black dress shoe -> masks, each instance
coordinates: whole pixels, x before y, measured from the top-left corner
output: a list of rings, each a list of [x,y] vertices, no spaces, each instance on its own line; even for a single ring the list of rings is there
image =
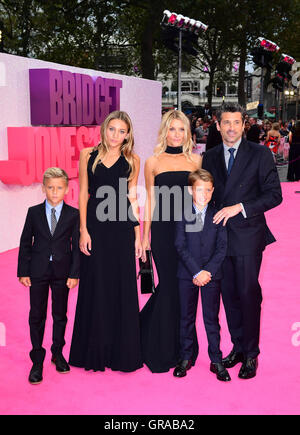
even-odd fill
[[[223,363],[211,363],[210,366],[210,371],[216,374],[217,375],[217,379],[221,381],[225,381],[226,382],[231,381],[231,378],[228,372],[224,366]]]
[[[192,361],[190,360],[182,360],[175,368],[173,374],[176,377],[182,377],[186,376],[186,372],[194,365]]]
[[[256,358],[248,358],[243,364],[239,372],[238,377],[242,379],[250,379],[256,376],[257,366],[258,368],[258,362]]]
[[[235,352],[233,349],[228,356],[226,358],[222,359],[222,363],[223,363],[225,368],[231,368],[235,366],[236,364],[244,361],[243,354],[244,353],[239,352]]]
[[[68,373],[70,372],[70,368],[68,364],[62,354],[58,354],[58,355],[52,357],[51,361],[56,365],[56,370],[60,373]]]
[[[30,372],[29,379],[28,378],[29,382],[33,385],[36,385],[41,383],[43,379],[43,364],[33,364],[32,368]]]

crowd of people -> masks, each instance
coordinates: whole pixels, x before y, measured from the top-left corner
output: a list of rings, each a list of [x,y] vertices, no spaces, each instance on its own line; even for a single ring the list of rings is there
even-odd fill
[[[287,177],[287,181],[300,181],[300,134],[299,132],[300,122],[293,119],[285,122],[281,119],[275,122],[268,119],[263,120],[252,117],[246,113],[245,119],[244,136],[248,140],[263,145],[268,146],[272,153],[277,166],[288,165]],[[216,124],[217,120],[215,111],[210,111],[210,115],[204,115],[201,117],[194,114],[187,115],[190,120],[192,136],[194,143],[194,152],[202,155],[206,151],[221,143],[222,139]]]

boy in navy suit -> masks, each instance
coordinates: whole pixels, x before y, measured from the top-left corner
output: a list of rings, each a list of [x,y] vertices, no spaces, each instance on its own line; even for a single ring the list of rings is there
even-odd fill
[[[62,354],[62,350],[65,343],[64,337],[67,320],[67,308],[69,289],[73,288],[78,284],[79,270],[79,214],[78,210],[64,203],[63,199],[68,190],[68,176],[65,171],[59,168],[48,168],[44,174],[43,185],[43,191],[47,198],[43,203],[29,208],[21,237],[18,261],[18,273],[19,281],[25,286],[30,288],[30,309],[29,320],[32,348],[30,355],[33,364],[28,380],[32,384],[40,384],[43,379],[43,363],[46,351],[42,346],[47,312],[49,285],[52,291],[53,343],[51,348],[52,356],[52,361],[56,366],[56,370],[60,373],[68,373],[70,369]]]
[[[210,370],[217,375],[217,379],[223,381],[231,381],[230,377],[222,362],[222,354],[220,350],[220,327],[219,322],[221,266],[226,254],[227,246],[227,234],[225,226],[213,224],[213,217],[216,212],[215,208],[209,203],[214,190],[212,175],[207,170],[200,169],[189,174],[189,191],[192,196],[193,204],[184,211],[183,219],[176,224],[175,244],[179,257],[178,271],[180,303],[180,347],[181,359],[173,373],[175,377],[184,377],[186,373],[195,363],[198,353],[198,343],[195,325],[199,290],[201,286],[201,294],[203,317],[208,340],[208,351],[211,362]]]

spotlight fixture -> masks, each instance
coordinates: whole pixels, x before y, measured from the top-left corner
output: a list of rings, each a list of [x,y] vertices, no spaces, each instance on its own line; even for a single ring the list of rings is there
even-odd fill
[[[162,25],[163,24],[168,26],[172,26],[177,28],[180,29],[194,33],[197,35],[202,31],[206,31],[208,27],[208,26],[201,22],[201,21],[193,19],[190,18],[174,12],[170,12],[169,10],[165,10],[163,13]]]
[[[261,37],[259,37],[256,45],[267,51],[274,52],[278,52],[280,48],[277,44],[265,38]]]
[[[288,64],[292,65],[297,61],[294,58],[288,55],[284,54],[282,54],[282,56],[280,60],[282,62],[288,63]]]
[[[198,38],[201,31],[207,31],[208,26],[199,21],[168,10],[163,11],[163,18],[161,23],[162,29],[162,40],[167,47],[178,54],[178,83],[177,104],[177,108],[181,111],[181,85],[182,55],[182,51],[194,56],[198,56]]]

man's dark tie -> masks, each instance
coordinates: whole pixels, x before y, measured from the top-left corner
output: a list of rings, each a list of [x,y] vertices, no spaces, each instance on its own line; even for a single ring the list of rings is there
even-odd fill
[[[54,233],[57,225],[57,220],[55,214],[55,208],[52,208],[51,211],[51,235],[53,236]]]
[[[235,148],[231,148],[228,150],[230,154],[230,156],[228,164],[228,170],[227,168],[228,175],[229,175],[232,169],[234,162],[234,153],[236,150]]]

